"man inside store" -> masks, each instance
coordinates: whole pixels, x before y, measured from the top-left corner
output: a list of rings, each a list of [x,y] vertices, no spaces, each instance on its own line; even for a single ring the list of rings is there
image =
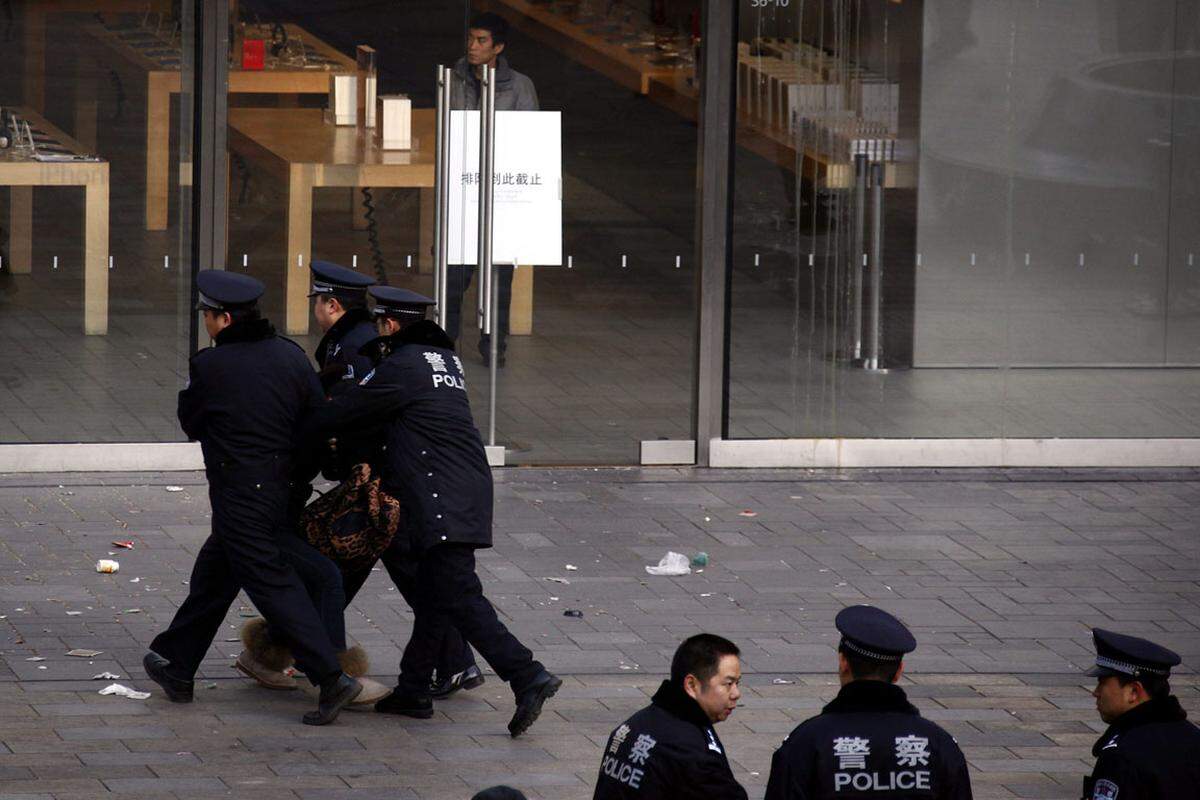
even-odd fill
[[[647,708],[640,710],[612,732],[603,751],[593,800],[746,800],[747,794],[734,777],[724,748],[713,727],[731,716],[740,698],[740,651],[733,642],[713,634],[703,633],[687,638],[677,649],[671,663],[671,678],[663,681]]]
[[[538,717],[545,702],[557,692],[563,681],[547,671],[500,621],[475,572],[475,551],[492,546],[493,490],[491,470],[469,406],[462,364],[444,330],[423,317],[432,300],[400,288],[372,287],[381,341],[371,343],[381,359],[357,385],[333,398],[311,416],[304,438],[310,442],[382,428],[377,466],[382,488],[400,500],[405,510],[405,529],[394,538],[416,559],[414,622],[412,634],[403,654],[398,684],[392,695],[376,704],[376,711],[426,719],[434,715],[430,685],[445,631],[454,626],[513,690],[517,707],[507,728],[514,738],[529,728]]]
[[[503,17],[491,12],[476,14],[468,23],[467,53],[454,65],[451,93],[451,108],[458,110],[479,110],[482,91],[481,76],[484,65],[496,69],[495,111],[539,111],[538,97],[533,83],[529,77],[512,69],[504,55],[508,43],[509,24]],[[514,267],[510,265],[494,265],[498,294],[498,318],[495,323],[498,366],[505,366]],[[457,343],[461,329],[461,309],[463,297],[476,271],[475,266],[451,265],[447,277],[448,306],[447,315],[447,334]],[[490,336],[481,333],[478,349],[485,365],[490,365]]]

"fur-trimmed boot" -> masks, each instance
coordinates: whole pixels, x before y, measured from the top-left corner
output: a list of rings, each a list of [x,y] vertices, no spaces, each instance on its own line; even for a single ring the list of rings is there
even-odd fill
[[[392,688],[364,676],[370,670],[369,659],[364,649],[358,644],[346,650],[338,653],[338,659],[343,671],[348,675],[357,679],[364,689],[347,708],[358,710],[371,710],[375,703],[391,694]]]
[[[293,690],[298,687],[295,678],[285,672],[295,662],[288,648],[272,641],[265,619],[257,617],[246,621],[239,632],[244,649],[235,662],[234,667],[244,675],[252,679],[265,688],[276,690]]]

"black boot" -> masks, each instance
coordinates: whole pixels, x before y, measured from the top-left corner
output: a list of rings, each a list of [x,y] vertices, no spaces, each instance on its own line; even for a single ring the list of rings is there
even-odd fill
[[[148,677],[160,686],[169,700],[178,703],[189,703],[193,701],[194,695],[194,681],[181,679],[168,674],[167,669],[170,664],[169,660],[151,651],[143,658],[143,665]]]
[[[558,691],[562,684],[562,680],[544,669],[531,683],[516,692],[516,710],[508,725],[511,736],[515,738],[526,731],[540,715],[544,703]]]
[[[433,706],[432,699],[427,695],[422,695],[406,691],[403,687],[397,686],[392,694],[375,704],[375,711],[382,713],[401,715],[419,719],[430,719],[433,715]]]
[[[485,679],[478,666],[473,664],[464,670],[444,678],[440,678],[431,682],[430,689],[431,696],[436,699],[445,699],[460,690],[470,690],[476,688],[484,683]]]
[[[362,686],[353,678],[339,672],[337,677],[321,686],[317,710],[305,714],[302,720],[304,724],[317,726],[330,724],[335,721],[342,709],[356,698],[362,690]]]

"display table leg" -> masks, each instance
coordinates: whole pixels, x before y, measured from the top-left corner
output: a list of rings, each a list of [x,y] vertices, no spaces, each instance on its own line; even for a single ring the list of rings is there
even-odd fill
[[[85,237],[84,260],[84,333],[88,335],[106,335],[108,330],[108,297],[109,272],[107,262],[109,251],[109,195],[108,164],[103,164],[97,177],[85,185]]]
[[[168,221],[170,164],[170,74],[161,72],[149,72],[147,82],[146,163],[146,184],[145,209],[147,230],[166,230]]]
[[[11,186],[10,191],[10,262],[6,266],[13,274],[29,274],[32,269],[33,198],[33,186]]]
[[[516,336],[532,335],[533,287],[535,269],[530,266],[518,266],[514,270],[509,320],[509,334]]]
[[[287,261],[285,265],[286,321],[285,328],[287,335],[304,335],[308,333],[309,321],[309,304],[308,295],[312,240],[313,179],[311,166],[292,164],[290,168],[288,188],[287,235]]]

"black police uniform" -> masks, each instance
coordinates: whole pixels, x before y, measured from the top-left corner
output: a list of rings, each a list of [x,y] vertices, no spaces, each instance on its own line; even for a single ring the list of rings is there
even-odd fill
[[[1114,721],[1094,745],[1092,754],[1098,758],[1093,773],[1084,780],[1083,800],[1152,800],[1200,797],[1200,728],[1190,722],[1175,696],[1168,695],[1151,699],[1131,709]],[[1144,639],[1096,629],[1093,633],[1097,651],[1096,666],[1088,673],[1096,678],[1109,675],[1169,677],[1170,668],[1180,664],[1179,655]]]
[[[310,264],[312,283],[309,297],[332,297],[340,300],[348,310],[325,332],[314,355],[320,371],[322,385],[328,395],[360,380],[371,368],[370,360],[360,353],[363,346],[377,336],[370,314],[365,307],[366,289],[376,283],[372,278],[332,262],[316,260]]]
[[[370,359],[362,353],[363,347],[378,335],[373,321],[367,309],[355,307],[346,311],[323,336],[314,354],[321,376],[323,389],[331,395],[352,385],[363,377],[372,367]]]
[[[381,555],[380,559],[396,587],[410,607],[415,609],[422,599],[416,588],[416,560],[406,537],[397,537]],[[442,633],[442,641],[435,670],[440,682],[477,668],[473,652],[456,628],[450,625]],[[411,314],[418,319],[423,319],[426,307],[435,301],[411,291],[385,286],[374,286],[368,290],[376,302],[376,313]],[[360,379],[391,353],[387,337],[377,337],[373,321],[370,327],[373,335],[359,346],[357,357],[364,360],[368,366],[359,372]],[[379,445],[385,438],[386,422],[364,433],[356,433],[353,438],[359,441],[368,440],[363,447],[357,448],[365,461],[378,463]],[[347,607],[370,576],[373,564],[352,572],[345,572],[343,582]],[[356,384],[347,382],[341,385],[349,387]]]
[[[663,682],[653,697],[649,706],[639,711],[612,732],[605,746],[593,800],[746,800],[747,794],[734,777],[722,744],[705,712],[682,688],[669,680]]]
[[[323,400],[320,385],[301,347],[277,335],[268,320],[255,319],[235,323],[218,333],[215,347],[202,350],[191,357],[189,385],[179,394],[178,417],[187,438],[201,442],[212,509],[212,532],[198,553],[189,584],[189,593],[167,630],[152,640],[151,649],[171,662],[165,671],[175,679],[191,681],[240,588],[245,590],[256,607],[290,646],[299,666],[314,683],[324,683],[342,674],[333,646],[293,566],[281,552],[277,537],[285,536],[293,470],[293,450],[303,417]],[[219,310],[252,306],[262,291],[262,284],[247,276],[204,271],[197,278],[202,305]]]
[[[307,437],[318,440],[340,432],[387,423],[386,442],[376,465],[384,489],[401,499],[406,511],[406,539],[418,560],[414,629],[401,661],[400,689],[411,696],[427,697],[445,629],[453,626],[518,693],[544,673],[544,668],[504,626],[485,597],[475,570],[475,549],[492,546],[492,478],[481,439],[471,416],[462,366],[447,335],[434,323],[423,319],[386,339],[389,354],[355,387],[335,397],[314,415]]]
[[[894,800],[924,798],[940,800],[970,800],[972,793],[966,761],[953,738],[936,724],[921,717],[899,686],[876,680],[855,680],[843,686],[837,697],[816,716],[798,726],[774,754],[765,800],[820,800],[824,798],[865,797]],[[859,659],[898,666],[904,654],[915,650],[916,640],[900,621],[878,608],[856,605],[841,611],[835,621],[843,637],[839,649]]]

